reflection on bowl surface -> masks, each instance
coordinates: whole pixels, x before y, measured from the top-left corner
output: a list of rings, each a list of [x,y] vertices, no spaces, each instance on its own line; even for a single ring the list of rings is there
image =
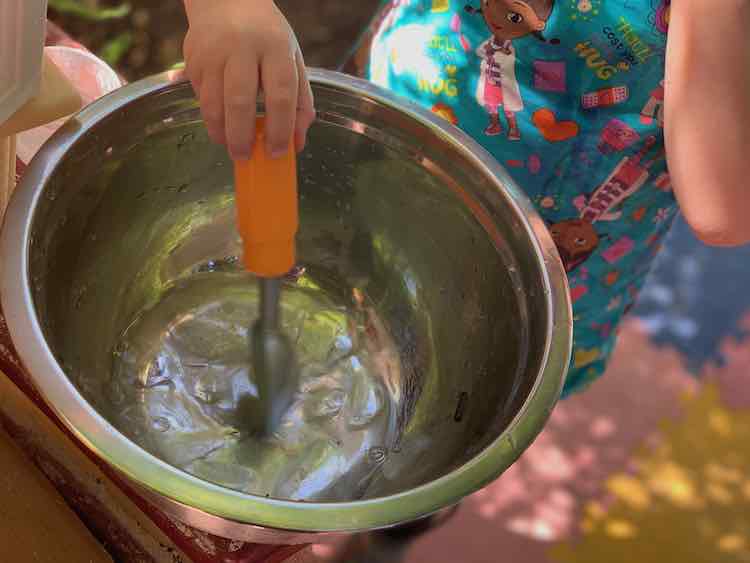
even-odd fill
[[[143,313],[128,327],[116,348],[108,397],[115,424],[129,437],[160,458],[201,478],[247,493],[296,500],[346,500],[363,497],[376,470],[393,448],[398,387],[388,388],[386,382],[399,380],[397,350],[372,307],[338,304],[304,273],[286,286],[283,300],[284,330],[293,339],[302,367],[299,394],[276,434],[266,441],[241,431],[243,414],[253,407],[252,400],[257,394],[250,369],[248,324],[257,314],[258,295],[253,278],[234,270],[235,260],[226,272],[213,261],[167,290],[155,306]]]

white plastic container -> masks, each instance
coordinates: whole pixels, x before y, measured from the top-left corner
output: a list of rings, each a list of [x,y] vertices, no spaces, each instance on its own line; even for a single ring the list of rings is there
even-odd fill
[[[84,105],[122,85],[117,74],[105,63],[88,52],[68,47],[45,47],[47,0],[0,0],[0,218],[4,212],[15,185],[18,157],[23,165],[28,163],[40,147],[69,116]]]
[[[82,103],[86,105],[122,86],[122,82],[115,71],[103,61],[89,52],[80,49],[64,46],[51,46],[44,49],[45,55],[63,74],[75,87],[81,98]],[[66,120],[67,116],[38,127],[19,133],[17,137],[17,154],[23,163],[28,163],[41,146]]]
[[[46,25],[47,0],[0,0],[0,123],[4,122],[19,109],[39,91],[42,69],[42,58]]]

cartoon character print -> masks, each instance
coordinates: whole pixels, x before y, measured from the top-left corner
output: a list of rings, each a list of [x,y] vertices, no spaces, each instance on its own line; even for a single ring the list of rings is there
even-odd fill
[[[659,31],[665,34],[668,32],[669,24],[670,20],[671,6],[671,0],[662,0],[656,14],[656,26]]]
[[[646,182],[650,175],[650,168],[657,162],[664,158],[664,149],[660,150],[650,161],[642,162],[656,142],[656,137],[652,136],[647,138],[642,148],[637,154],[623,158],[605,181],[588,198],[581,196],[574,202],[580,213],[579,217],[553,224],[550,228],[551,235],[557,247],[567,272],[571,272],[588,259],[606,236],[598,233],[594,225],[599,221],[611,221],[621,218],[621,212],[613,212],[624,200],[639,190]]]
[[[649,126],[656,118],[657,124],[662,129],[664,125],[664,80],[661,80],[658,86],[651,92],[650,97],[641,111],[641,122]]]
[[[546,23],[552,11],[554,0],[482,0],[482,8],[478,9],[467,6],[465,11],[481,14],[492,36],[481,44],[476,51],[481,60],[480,74],[476,94],[477,102],[486,109],[489,116],[489,123],[484,132],[489,136],[501,135],[503,131],[500,115],[501,107],[507,121],[508,131],[507,136],[508,140],[517,141],[521,139],[516,114],[525,109],[516,77],[516,51],[512,41],[532,34],[544,41],[542,33],[546,27]]]

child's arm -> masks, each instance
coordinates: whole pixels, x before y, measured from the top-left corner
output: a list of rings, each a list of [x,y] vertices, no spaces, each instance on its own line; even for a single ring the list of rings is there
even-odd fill
[[[202,114],[210,135],[215,142],[227,145],[233,158],[240,159],[249,157],[254,134],[256,100],[259,88],[263,90],[267,116],[266,126],[268,149],[272,154],[285,153],[293,133],[298,151],[304,146],[306,132],[314,118],[313,98],[299,45],[291,28],[272,0],[184,0],[190,26],[184,45],[186,71],[200,100]]]
[[[675,192],[685,217],[698,236],[708,244],[726,247],[750,242],[750,0],[678,0],[672,3],[667,52],[665,94],[665,136],[668,160]]]

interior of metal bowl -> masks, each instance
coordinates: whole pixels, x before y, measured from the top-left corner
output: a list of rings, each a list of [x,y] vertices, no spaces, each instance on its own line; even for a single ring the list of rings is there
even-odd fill
[[[195,283],[209,283],[191,298],[213,300],[226,282],[240,302],[256,288],[239,263],[241,244],[235,229],[232,167],[225,150],[209,142],[190,86],[182,82],[120,95],[114,111],[107,111],[105,98],[90,114],[84,135],[68,130],[70,143],[29,206],[33,213],[29,223],[28,276],[33,308],[47,347],[86,404],[123,434],[107,433],[105,439],[137,443],[143,450],[142,466],[154,463],[145,451],[196,478],[185,481],[208,496],[228,488],[265,503],[299,501],[332,505],[397,497],[443,482],[451,491],[404,509],[409,518],[469,494],[501,472],[539,431],[562,386],[569,342],[568,304],[560,294],[559,267],[523,199],[497,168],[413,109],[405,110],[357,85],[342,86],[320,74],[312,76],[319,118],[310,131],[307,149],[299,158],[300,226],[298,241],[299,268],[287,279],[287,294],[304,290],[303,298],[286,302],[284,309],[299,344],[330,355],[352,329],[363,333],[375,387],[331,397],[322,391],[315,405],[301,408],[293,428],[315,429],[316,450],[258,466],[259,448],[247,450],[233,462],[247,461],[255,472],[248,479],[286,470],[286,485],[263,481],[266,490],[236,484],[236,474],[205,473],[193,463],[217,451],[190,451],[201,432],[190,420],[215,418],[232,433],[231,397],[242,393],[242,384],[227,391],[225,355],[241,350],[241,330],[206,344],[210,349],[193,363],[190,384],[174,387],[155,362],[140,363],[136,379],[123,384],[123,362],[136,362],[184,320],[201,314],[176,307],[163,330],[140,347],[122,343],[126,334],[152,310]],[[369,409],[379,400],[379,430],[342,444],[328,429]],[[140,448],[117,460],[118,445],[99,443],[90,434],[87,439],[103,457],[148,487],[163,493],[168,485],[152,482],[131,463]],[[190,409],[174,403],[174,394],[191,385],[210,397]],[[297,316],[311,301],[327,303],[325,319],[317,324]],[[446,484],[488,451],[496,449],[492,464]],[[232,317],[240,328],[253,322],[251,300]],[[224,509],[194,494],[190,502],[218,514]],[[78,405],[54,405],[67,421]],[[382,526],[404,518],[393,511],[378,521]],[[310,373],[307,390],[315,394],[319,373]],[[33,374],[44,394],[47,374]],[[282,525],[271,513],[259,523]],[[224,512],[241,521],[239,507]]]

